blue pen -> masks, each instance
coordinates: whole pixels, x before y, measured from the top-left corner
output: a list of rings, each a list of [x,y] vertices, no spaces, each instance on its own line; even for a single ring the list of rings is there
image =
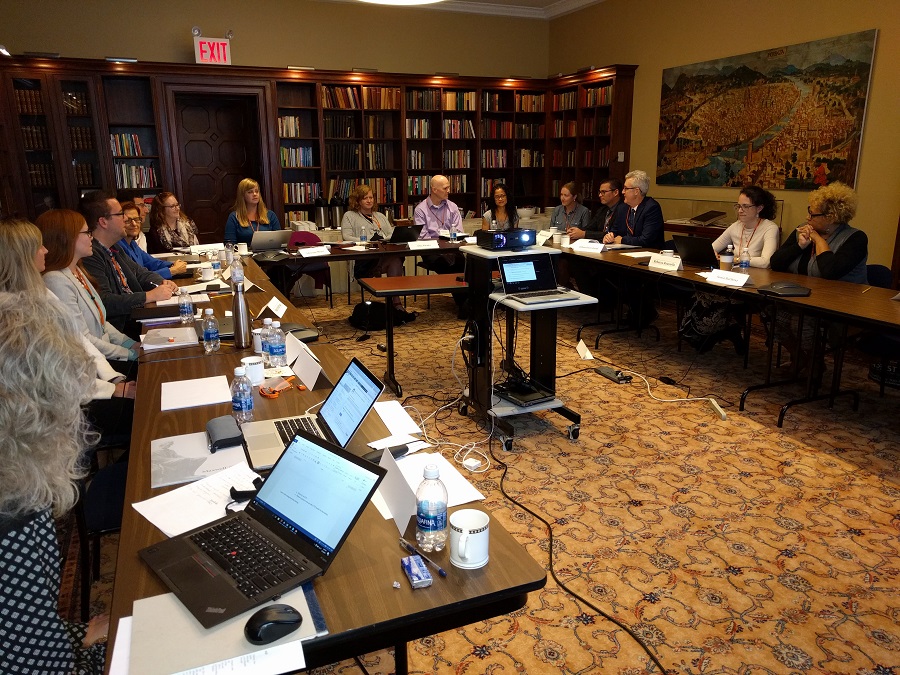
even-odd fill
[[[433,567],[441,577],[446,577],[447,575],[446,571],[436,563],[424,555],[411,544],[401,537],[399,540],[400,546],[410,553],[410,554],[417,555],[427,564]]]

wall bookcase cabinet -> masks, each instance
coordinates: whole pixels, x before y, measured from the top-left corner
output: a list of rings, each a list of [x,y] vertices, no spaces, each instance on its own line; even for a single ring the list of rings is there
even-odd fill
[[[113,64],[89,60],[13,59],[0,62],[0,75],[8,103],[0,108],[0,128],[10,149],[0,167],[0,182],[8,192],[3,208],[32,217],[52,206],[74,207],[83,191],[97,187],[136,188],[151,194],[174,185],[178,153],[169,148],[165,88],[175,82],[180,89],[208,84],[208,78],[233,86],[249,84],[262,89],[267,103],[259,109],[262,138],[274,147],[259,176],[267,203],[285,220],[312,220],[317,199],[345,198],[356,183],[364,182],[372,186],[381,209],[397,217],[409,216],[410,209],[428,193],[430,177],[441,172],[451,180],[451,198],[464,211],[481,212],[494,182],[504,182],[520,205],[550,206],[558,203],[559,186],[573,179],[582,184],[584,202],[593,209],[599,184],[607,177],[623,178],[629,167],[634,66],[617,65],[559,78],[531,80],[247,68],[231,68],[170,64]]]

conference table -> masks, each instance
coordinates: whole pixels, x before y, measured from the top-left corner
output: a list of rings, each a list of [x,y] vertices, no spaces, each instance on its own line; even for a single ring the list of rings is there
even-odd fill
[[[406,642],[519,609],[526,604],[528,593],[546,585],[546,572],[497,520],[491,517],[491,562],[480,570],[464,571],[451,566],[448,549],[431,556],[449,573],[446,578],[437,577],[430,588],[413,590],[405,580],[397,590],[393,586],[394,580],[403,580],[399,559],[405,554],[398,544],[398,531],[393,521],[384,519],[369,503],[326,575],[315,579],[314,587],[330,633],[303,643],[306,667],[317,667],[380,649],[394,647],[398,673],[406,673]],[[140,365],[125,500],[111,609],[110,644],[114,645],[119,618],[131,615],[133,601],[169,591],[139,558],[138,551],[165,538],[163,534],[129,505],[175,488],[150,488],[150,443],[153,439],[205,430],[206,420],[230,413],[230,403],[161,412],[161,383],[223,374],[229,377],[242,357],[252,354],[252,350],[223,349],[207,356],[201,346],[159,353],[159,358]],[[255,418],[268,419],[300,414],[325,397],[328,390],[300,391],[292,389],[271,400],[254,393]],[[367,443],[390,434],[377,415],[369,415],[347,448],[357,456],[370,452]],[[311,346],[329,379],[336,382],[349,360],[333,345],[316,343]],[[289,305],[285,319],[299,319],[298,312]],[[260,304],[270,296],[262,278]],[[404,536],[414,538],[414,519]],[[248,276],[260,272],[249,262]]]

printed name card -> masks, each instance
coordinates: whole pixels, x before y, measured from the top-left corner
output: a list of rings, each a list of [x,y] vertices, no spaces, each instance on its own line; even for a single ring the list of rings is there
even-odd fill
[[[681,258],[675,256],[659,254],[652,254],[649,263],[649,268],[665,272],[678,271],[683,269]]]
[[[604,251],[605,245],[600,241],[592,239],[580,239],[571,243],[571,247],[573,251],[599,253]]]
[[[276,297],[272,297],[265,307],[262,308],[255,318],[256,319],[272,318],[273,320],[282,318],[287,308],[285,304],[279,301]]]
[[[438,240],[416,240],[408,243],[410,250],[417,250],[434,249],[439,248],[439,244]]]
[[[536,244],[539,246],[543,246],[545,242],[552,238],[553,233],[549,230],[542,230],[537,233],[536,238]]]
[[[330,254],[330,249],[323,245],[321,246],[304,247],[299,249],[300,256],[304,258],[323,256]]]
[[[726,271],[719,269],[717,270],[712,270],[707,278],[708,282],[729,286],[740,287],[744,286],[750,277],[748,274],[735,272]]]

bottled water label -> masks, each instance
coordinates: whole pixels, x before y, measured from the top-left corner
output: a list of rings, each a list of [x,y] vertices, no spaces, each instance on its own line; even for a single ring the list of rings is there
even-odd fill
[[[277,357],[286,355],[286,346],[283,342],[279,344],[268,343],[268,351],[271,357]]]
[[[219,333],[218,329],[214,328],[206,328],[203,333],[203,337],[204,341],[214,341],[219,340]]]
[[[420,511],[417,514],[417,526],[421,531],[429,533],[443,531],[447,525],[447,517],[446,506],[443,510],[439,510],[435,513],[431,513]]]
[[[247,412],[253,410],[253,401],[252,397],[232,397],[232,408],[234,412]]]

